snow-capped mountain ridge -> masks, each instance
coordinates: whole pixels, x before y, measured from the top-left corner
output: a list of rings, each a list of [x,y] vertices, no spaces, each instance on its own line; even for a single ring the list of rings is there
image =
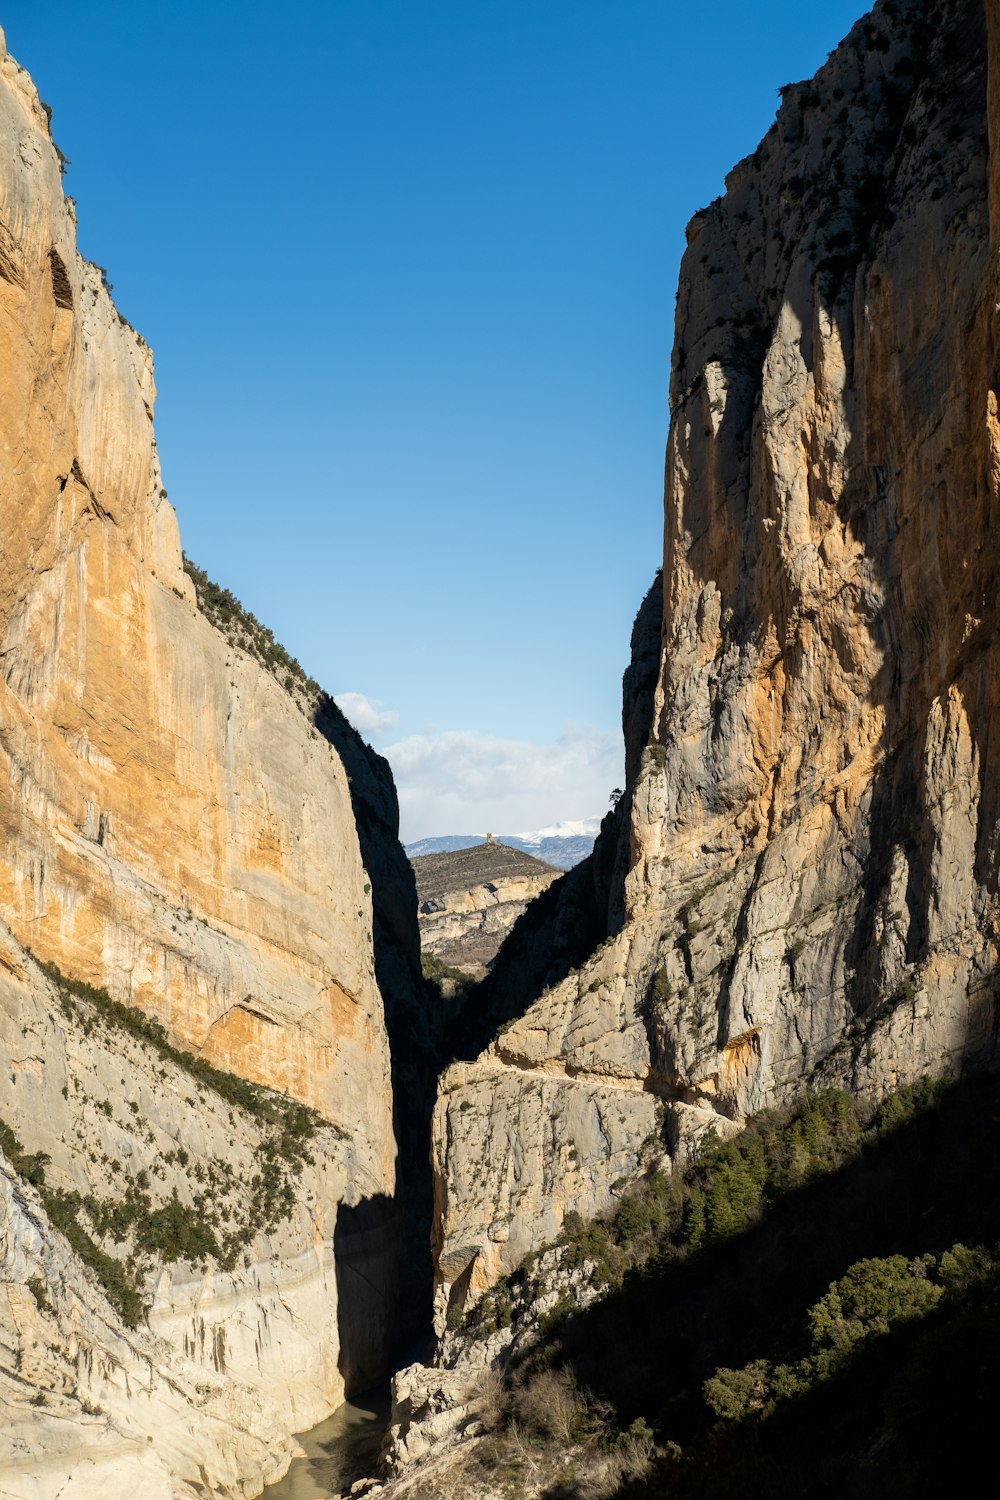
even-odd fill
[[[599,816],[580,820],[559,822],[534,832],[523,832],[513,836],[526,844],[536,844],[548,839],[562,838],[569,839],[589,838],[593,842],[600,828],[601,820]]]

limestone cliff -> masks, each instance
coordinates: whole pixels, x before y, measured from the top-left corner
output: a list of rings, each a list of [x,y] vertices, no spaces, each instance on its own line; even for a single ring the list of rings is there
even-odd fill
[[[393,1100],[383,998],[395,1015],[420,1002],[412,878],[395,836],[396,800],[388,772],[326,701],[288,691],[242,642],[225,637],[198,607],[160,474],[152,423],[154,388],[151,351],[114,309],[99,269],[80,258],[45,107],[0,40],[0,774],[2,973],[0,1011],[0,1121],[13,1132],[6,1153],[44,1164],[45,1198],[5,1168],[0,1234],[0,1427],[4,1494],[83,1494],[252,1493],[288,1459],[288,1432],[320,1418],[361,1371],[385,1357],[387,1211],[396,1181]],[[315,1144],[280,1176],[282,1106],[230,1088],[228,1106],[183,1076],[186,1054],[316,1110]],[[125,1265],[147,1312],[133,1336],[71,1254],[51,1215],[70,1236],[86,1232],[103,1252]],[[165,1227],[165,1249],[145,1258],[135,1251],[135,1205]],[[118,1036],[130,1005],[156,1021],[134,1055]],[[131,1455],[113,1492],[95,1452]],[[161,1391],[144,1431],[136,1384]],[[56,969],[79,987],[73,1004],[51,979]],[[279,1196],[261,1209],[261,1183]]]
[[[389,1287],[374,1254],[365,1306],[340,1265],[355,1206],[372,1190],[363,1127],[352,1132],[250,1109],[240,1101],[239,1079],[196,1070],[114,1010],[49,981],[5,932],[0,933],[0,1047],[5,1073],[0,1171],[0,1494],[22,1500],[59,1496],[154,1497],[257,1494],[263,1481],[280,1476],[292,1453],[290,1434],[324,1417],[343,1391],[344,1297],[352,1298],[351,1325],[367,1317],[369,1350],[384,1344]]]
[[[391,1185],[392,1157],[387,1051],[372,966],[371,905],[343,764],[271,677],[243,652],[228,647],[199,612],[182,566],[175,518],[162,490],[152,425],[153,379],[150,351],[117,314],[95,268],[80,260],[44,113],[26,76],[5,57],[2,100],[4,132],[2,330],[3,403],[0,609],[5,847],[0,903],[14,931],[37,955],[152,1011],[180,1038],[212,1059],[305,1099],[331,1118],[356,1119],[363,1105],[372,1123],[373,1172]]]
[[[998,631],[996,586],[1000,434],[995,383],[1000,170],[989,149],[1000,128],[1000,22],[996,5],[975,0],[886,0],[858,25],[811,82],[785,87],[776,125],[727,180],[726,194],[692,219],[680,280],[666,471],[662,641],[655,691],[639,750],[635,711],[626,704],[633,749],[604,943],[571,970],[520,990],[516,970],[493,978],[506,986],[506,1029],[479,1055],[444,1075],[435,1119],[439,1308],[460,1306],[556,1231],[569,1208],[588,1214],[605,1205],[615,1183],[714,1121],[724,1126],[821,1078],[876,1092],[918,1074],[979,1067],[994,1055],[998,926]]]

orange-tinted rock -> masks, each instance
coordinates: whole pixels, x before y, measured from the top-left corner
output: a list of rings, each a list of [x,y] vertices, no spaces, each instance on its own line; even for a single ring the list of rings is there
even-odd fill
[[[819,1080],[877,1093],[926,1073],[974,1069],[994,1056],[1000,913],[1000,627],[997,592],[1000,454],[997,389],[1000,99],[997,6],[974,0],[895,0],[861,21],[812,81],[786,88],[775,127],[728,178],[726,194],[692,219],[680,278],[666,469],[662,639],[658,679],[640,750],[634,690],[628,686],[629,779],[617,849],[598,854],[615,864],[606,941],[583,965],[539,994],[483,1056],[444,1075],[435,1123],[441,1306],[509,1270],[525,1250],[552,1238],[567,1208],[588,1214],[606,1208],[624,1160],[640,1165],[651,1090],[665,1101],[672,1150],[716,1118],[722,1128]],[[528,1119],[541,1087],[552,1132],[536,1150],[508,1122]],[[611,1080],[620,1100],[612,1130],[595,1128]],[[565,912],[534,936],[543,955]],[[515,997],[516,972],[491,976]]]
[[[395,1278],[393,1097],[378,962],[397,1008],[413,1001],[419,979],[412,877],[395,837],[395,796],[387,769],[314,693],[286,689],[199,610],[161,479],[152,427],[153,361],[145,342],[117,315],[98,269],[81,260],[45,113],[27,76],[5,52],[0,34],[0,1021],[0,1121],[7,1127],[0,1162],[0,1492],[34,1500],[127,1493],[143,1500],[211,1491],[249,1496],[288,1466],[293,1433],[329,1414],[346,1387],[383,1369]],[[162,1021],[174,1052],[106,1009],[61,997],[30,955]],[[21,1154],[44,1161],[45,1191],[76,1195],[78,1226],[107,1258],[95,1275],[48,1218],[54,1204],[31,1185]],[[309,1137],[300,1112],[263,1107],[232,1081],[219,1089],[178,1050],[308,1103],[329,1123]],[[143,1248],[124,1222],[135,1190],[144,1216],[170,1215],[182,1228]],[[123,1274],[143,1307],[134,1330],[109,1291]]]
[[[180,1042],[228,1069],[296,1095],[342,1126],[365,1122],[373,1180],[391,1189],[394,1156],[387,1049],[373,962],[370,896],[343,765],[271,675],[227,643],[198,612],[182,563],[175,517],[162,488],[152,424],[154,385],[150,350],[116,312],[97,269],[81,260],[45,115],[27,76],[5,55],[0,102],[4,252],[0,264],[0,639],[1,914],[35,955],[158,1016]]]

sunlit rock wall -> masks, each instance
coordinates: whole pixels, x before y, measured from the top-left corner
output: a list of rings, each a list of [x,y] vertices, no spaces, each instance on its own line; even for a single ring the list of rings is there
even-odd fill
[[[773,129],[727,179],[725,195],[693,218],[680,277],[666,470],[662,658],[643,751],[629,757],[628,828],[618,843],[619,921],[590,961],[539,996],[479,1060],[445,1075],[437,1110],[439,1312],[465,1301],[555,1232],[570,1207],[588,1214],[607,1205],[615,1180],[655,1158],[649,1139],[657,1097],[667,1106],[663,1144],[675,1153],[710,1122],[728,1123],[824,1079],[875,1092],[922,1073],[973,1069],[992,1057],[996,1016],[1000,746],[997,595],[1000,450],[996,386],[998,170],[989,150],[998,128],[998,9],[979,0],[886,0],[858,25],[811,82],[786,87]]]
[[[267,671],[221,636],[198,611],[161,479],[152,424],[154,390],[151,351],[114,309],[99,269],[81,260],[45,112],[28,77],[3,50],[0,36],[0,944],[0,1117],[29,1153],[46,1153],[48,1187],[119,1202],[141,1174],[158,1206],[177,1196],[186,1213],[207,1192],[195,1166],[227,1163],[248,1232],[234,1265],[166,1263],[143,1284],[149,1319],[129,1331],[51,1223],[35,1190],[0,1161],[0,1492],[22,1498],[253,1494],[288,1463],[291,1433],[320,1419],[342,1398],[345,1383],[384,1360],[392,1305],[389,1205],[396,1175],[390,1062],[373,943],[373,901],[381,916],[385,971],[398,975],[398,1006],[418,960],[412,878],[395,838],[392,783],[352,739],[351,784],[336,749]],[[148,1046],[68,1015],[31,955],[161,1020],[175,1046],[311,1105],[325,1121],[276,1228],[253,1223],[254,1183],[267,1161],[268,1133]],[[364,1217],[369,1254],[344,1306],[340,1245],[358,1273],[361,1237],[348,1231],[352,1214]],[[366,870],[353,808],[363,804]],[[404,870],[400,896],[387,888],[396,869]]]
[[[372,955],[371,900],[342,763],[269,673],[225,642],[199,614],[182,567],[176,520],[162,488],[152,423],[154,390],[151,352],[114,309],[98,269],[81,260],[47,121],[28,78],[7,55],[2,63],[0,126],[6,146],[0,168],[0,529],[0,767],[2,771],[0,911],[36,955],[155,1013],[178,1037],[219,1063],[304,1099],[334,1121],[368,1120],[372,1172],[388,1185],[393,1161],[387,1050]]]

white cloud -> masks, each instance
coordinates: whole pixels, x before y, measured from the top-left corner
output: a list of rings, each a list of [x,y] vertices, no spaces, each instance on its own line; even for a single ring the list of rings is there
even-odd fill
[[[362,693],[346,692],[335,695],[334,701],[357,730],[365,735],[373,736],[382,734],[393,728],[398,721],[398,715],[395,711],[382,709],[380,704],[372,700]]]
[[[623,780],[621,734],[581,728],[567,730],[553,743],[507,740],[460,730],[408,736],[382,749],[391,765],[399,794],[402,836],[407,843],[425,837],[458,833],[507,832],[603,814],[607,809],[610,791]]]

